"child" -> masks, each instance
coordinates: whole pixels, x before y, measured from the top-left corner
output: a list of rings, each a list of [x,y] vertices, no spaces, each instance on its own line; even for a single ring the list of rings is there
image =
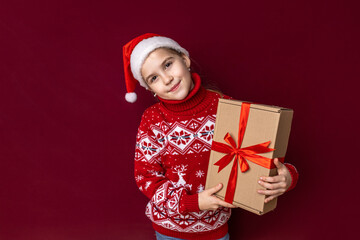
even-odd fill
[[[136,140],[135,161],[135,177],[138,187],[150,200],[146,207],[146,214],[152,223],[158,239],[229,239],[227,222],[234,206],[214,196],[222,187],[221,183],[210,189],[204,190],[218,102],[219,97],[230,98],[205,89],[201,85],[201,78],[195,73],[191,73],[189,53],[176,42],[171,39],[154,34],[144,34],[134,39],[124,46],[124,70],[127,89],[126,100],[130,102],[136,102],[135,86],[137,82],[157,96],[159,102],[150,107],[143,113]],[[259,180],[259,184],[267,189],[259,192],[268,196],[265,201],[267,202],[291,189],[296,185],[298,174],[294,166],[282,163],[275,159],[275,163],[278,169],[278,175],[273,177],[263,177]]]

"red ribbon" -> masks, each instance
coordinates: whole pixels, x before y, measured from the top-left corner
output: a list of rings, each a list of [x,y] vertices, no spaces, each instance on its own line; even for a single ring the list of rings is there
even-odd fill
[[[215,165],[219,166],[218,173],[231,162],[235,155],[235,157],[229,179],[225,196],[225,202],[232,203],[234,197],[238,172],[237,162],[240,166],[241,172],[245,172],[250,168],[246,160],[249,160],[259,165],[270,169],[275,167],[272,159],[257,155],[255,154],[265,153],[273,151],[275,149],[268,148],[270,141],[266,142],[243,148],[241,148],[242,143],[248,119],[250,107],[250,103],[244,101],[242,104],[240,116],[238,138],[238,147],[236,147],[236,143],[229,133],[225,135],[224,139],[229,145],[214,141],[212,143],[212,150],[227,154],[214,164]]]

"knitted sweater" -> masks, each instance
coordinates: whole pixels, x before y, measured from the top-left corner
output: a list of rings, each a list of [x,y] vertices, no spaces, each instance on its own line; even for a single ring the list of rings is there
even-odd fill
[[[192,75],[195,86],[186,98],[180,101],[172,101],[160,99],[160,102],[148,108],[143,114],[136,139],[135,162],[135,177],[138,187],[150,200],[146,207],[146,214],[153,223],[154,229],[160,233],[168,236],[185,239],[218,239],[226,235],[228,229],[227,222],[231,214],[231,209],[221,207],[215,211],[208,210],[200,212],[198,202],[198,193],[204,190],[214,129],[219,94],[207,90],[202,87],[200,77],[196,74]],[[297,173],[295,167],[289,165],[289,170],[293,179],[290,189],[295,186],[297,179]]]

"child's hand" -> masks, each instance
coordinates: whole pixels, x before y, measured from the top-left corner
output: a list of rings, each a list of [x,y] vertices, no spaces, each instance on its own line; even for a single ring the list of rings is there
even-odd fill
[[[281,195],[286,192],[286,190],[290,187],[291,183],[291,176],[286,166],[279,161],[278,158],[274,158],[274,163],[277,167],[278,175],[271,177],[260,177],[260,179],[258,183],[262,186],[266,188],[266,190],[258,190],[258,193],[269,196],[265,199],[265,203],[266,203]]]
[[[214,194],[222,189],[222,185],[221,183],[217,185],[216,186],[206,190],[198,194],[199,208],[201,210],[215,210],[219,208],[221,206],[229,208],[233,208],[237,207],[233,205],[224,201],[213,195]]]

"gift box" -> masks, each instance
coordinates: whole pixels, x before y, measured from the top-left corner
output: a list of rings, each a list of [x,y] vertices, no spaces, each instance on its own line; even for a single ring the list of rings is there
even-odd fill
[[[272,159],[277,158],[283,163],[287,148],[293,114],[293,110],[281,107],[256,104],[234,100],[220,99],[219,101],[212,146],[210,157],[205,189],[213,187],[219,183],[223,183],[223,188],[216,195],[216,196],[234,205],[259,215],[266,213],[272,210],[276,207],[277,202],[276,198],[266,204],[264,201],[266,196],[257,193],[257,189],[265,189],[257,183],[261,176],[273,176],[277,174],[277,170]]]

